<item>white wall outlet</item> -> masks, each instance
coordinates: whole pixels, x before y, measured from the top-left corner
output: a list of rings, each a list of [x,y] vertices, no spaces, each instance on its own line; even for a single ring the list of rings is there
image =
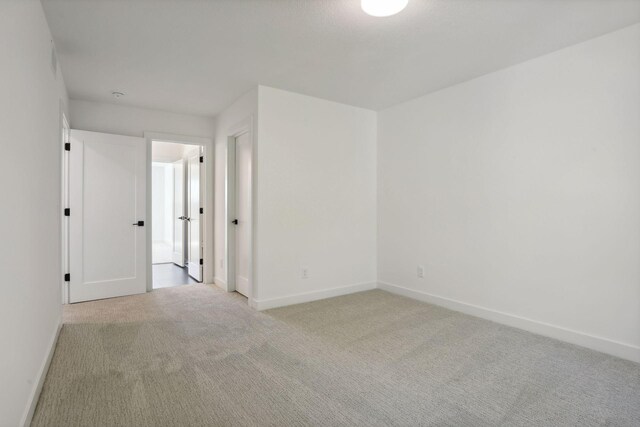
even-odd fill
[[[309,277],[309,269],[306,267],[302,267],[300,270],[300,275],[302,279],[308,279]]]
[[[417,277],[420,278],[424,278],[424,267],[422,266],[418,266],[417,269]]]

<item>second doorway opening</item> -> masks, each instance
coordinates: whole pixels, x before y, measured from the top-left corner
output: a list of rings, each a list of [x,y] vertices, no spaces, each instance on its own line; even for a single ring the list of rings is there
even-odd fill
[[[203,274],[203,184],[203,170],[204,146],[158,141],[152,141],[151,159],[152,163],[151,181],[152,189],[152,270],[154,289],[202,282]]]

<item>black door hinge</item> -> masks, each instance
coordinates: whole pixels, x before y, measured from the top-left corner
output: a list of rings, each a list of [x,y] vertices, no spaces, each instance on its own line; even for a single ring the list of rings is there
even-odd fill
[[[201,257],[200,261],[200,265],[203,265],[203,260]]]
[[[204,157],[202,156],[200,156],[199,161],[201,163],[203,163],[204,159]]]
[[[66,144],[65,142],[64,148],[65,146],[65,151],[70,151],[71,149],[71,143],[67,142]]]
[[[203,209],[201,206],[199,209],[199,213],[202,214],[203,214]]]
[[[69,217],[70,215],[70,208],[65,208],[64,211],[64,216],[65,216]]]
[[[70,273],[66,273],[64,276],[64,281],[66,282],[70,282]]]

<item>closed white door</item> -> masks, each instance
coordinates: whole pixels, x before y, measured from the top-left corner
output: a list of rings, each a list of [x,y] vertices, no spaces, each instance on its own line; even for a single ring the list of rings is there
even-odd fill
[[[236,221],[234,221],[235,235],[235,269],[236,291],[248,297],[250,282],[251,237],[251,153],[251,146],[248,132],[236,138],[236,157],[235,177],[236,189]]]
[[[188,157],[188,243],[189,247],[188,264],[188,274],[198,281],[202,281],[201,248],[200,192],[200,153]]]
[[[146,292],[146,240],[147,226],[145,222],[146,206],[146,144],[144,139],[91,132],[72,130],[69,168],[70,238],[70,302],[76,302],[121,296]]]
[[[186,221],[185,202],[185,180],[184,178],[185,172],[183,159],[173,163],[174,189],[173,193],[174,197],[173,227],[172,258],[172,262],[182,267],[185,265],[185,246],[184,242],[185,234],[184,230]]]

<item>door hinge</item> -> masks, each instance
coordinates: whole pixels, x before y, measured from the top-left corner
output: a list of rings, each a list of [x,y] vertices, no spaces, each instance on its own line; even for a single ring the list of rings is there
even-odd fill
[[[204,159],[204,157],[202,156],[200,156],[199,161],[201,163],[203,163]]]
[[[66,273],[64,276],[64,281],[66,282],[70,282],[70,273]]]
[[[201,257],[199,261],[200,265],[203,265],[203,260]]]
[[[201,206],[199,209],[199,213],[202,214],[203,214],[203,209]]]
[[[70,215],[70,208],[65,208],[64,211],[64,216],[65,216],[69,217]]]
[[[65,146],[65,151],[70,151],[71,149],[71,143],[67,142],[66,144],[65,142],[64,148]]]

